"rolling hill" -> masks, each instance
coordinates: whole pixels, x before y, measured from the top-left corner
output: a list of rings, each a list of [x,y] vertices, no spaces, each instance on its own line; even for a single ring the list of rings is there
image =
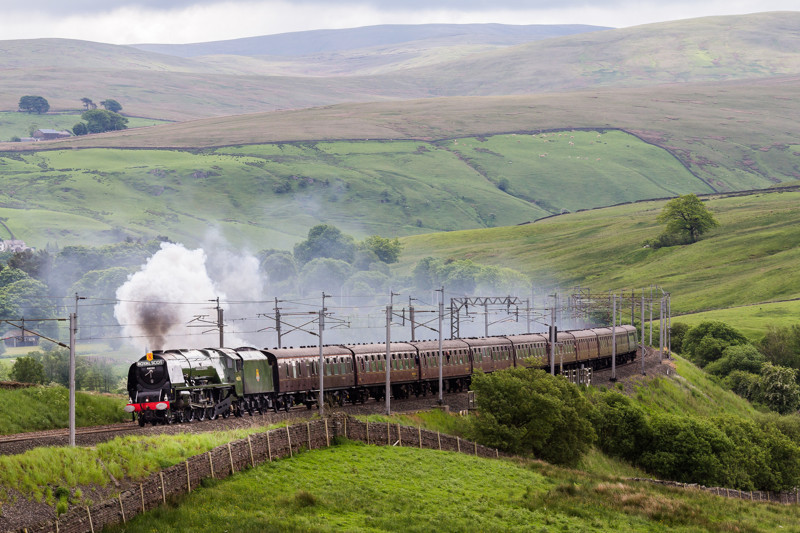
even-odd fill
[[[74,109],[81,97],[118,99],[132,115],[174,120],[300,108],[340,103],[453,96],[521,94],[687,82],[747,79],[797,73],[800,56],[796,28],[800,20],[800,12],[788,12],[729,17],[715,17],[577,34],[486,50],[486,39],[468,47],[433,39],[359,48],[357,33],[350,34],[354,49],[328,52],[341,54],[338,63],[330,57],[292,56],[289,62],[249,55],[201,56],[187,58],[141,50],[133,47],[63,40],[1,41],[0,46],[0,109],[14,110],[21,95],[34,93],[47,97],[54,109]],[[220,43],[207,49],[225,50]]]
[[[664,228],[655,221],[665,202],[645,202],[555,217],[522,226],[412,236],[402,239],[406,250],[397,269],[408,272],[423,257],[471,259],[479,263],[511,267],[528,274],[539,287],[562,287],[564,292],[579,284],[597,291],[635,289],[657,284],[672,293],[674,314],[791,299],[800,297],[800,279],[795,266],[800,259],[800,213],[797,209],[800,191],[765,192],[752,195],[710,198],[707,205],[721,225],[698,242],[690,245],[656,249],[645,247],[644,242],[657,236]]]
[[[206,150],[131,150],[109,149],[65,150],[0,155],[0,172],[4,177],[0,195],[0,216],[14,234],[32,245],[116,242],[127,237],[150,237],[163,234],[192,245],[201,241],[208,225],[218,225],[231,240],[254,247],[287,247],[304,237],[310,225],[328,221],[359,237],[375,233],[389,236],[519,224],[556,213],[688,192],[709,192],[713,189],[686,170],[675,158],[629,134],[614,130],[468,137],[433,142],[417,141],[299,142],[224,147]]]

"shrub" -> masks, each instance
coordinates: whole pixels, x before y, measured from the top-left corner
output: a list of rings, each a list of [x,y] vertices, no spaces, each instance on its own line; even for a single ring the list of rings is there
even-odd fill
[[[720,485],[726,480],[725,467],[720,457],[729,453],[734,446],[729,438],[709,421],[690,417],[665,414],[651,417],[654,445],[642,453],[639,461],[640,465],[655,475],[682,482],[694,482],[709,485]]]
[[[486,445],[519,454],[530,454],[553,463],[570,465],[576,463],[595,441],[595,433],[589,420],[592,407],[582,395],[576,386],[569,383],[562,377],[554,377],[541,370],[515,368],[488,374],[479,373],[474,376],[472,387],[476,392],[479,413],[473,421],[471,432],[474,439]]]
[[[591,420],[598,438],[598,444],[601,450],[609,455],[622,458],[631,462],[636,462],[642,450],[646,449],[652,439],[652,432],[647,415],[641,408],[634,404],[631,399],[616,391],[612,391],[601,395],[600,400],[592,414]]]
[[[689,356],[699,366],[704,367],[709,363],[720,358],[725,348],[732,345],[748,344],[746,337],[733,328],[722,322],[716,321],[707,321],[689,329],[682,340],[682,353]]]
[[[789,327],[769,327],[763,339],[759,344],[760,350],[771,363],[796,369],[800,369],[800,323]]]
[[[724,377],[728,375],[735,370],[739,370],[755,374],[760,373],[765,361],[764,356],[751,344],[730,346],[724,349],[721,358],[708,364],[705,369],[709,373]]]

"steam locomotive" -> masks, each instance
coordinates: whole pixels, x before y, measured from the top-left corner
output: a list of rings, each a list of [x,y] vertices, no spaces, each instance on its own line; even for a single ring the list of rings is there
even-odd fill
[[[387,346],[383,343],[323,346],[321,368],[319,347],[258,349],[250,347],[235,348],[179,349],[152,352],[130,366],[127,384],[130,401],[124,411],[135,414],[140,425],[184,422],[283,409],[302,404],[311,409],[317,402],[321,371],[326,401],[338,405],[384,399],[386,391],[386,364],[390,366],[391,394],[394,399],[439,393],[439,341],[390,342],[387,356]],[[612,353],[616,353],[617,365],[636,359],[637,333],[634,326],[603,328],[558,332],[553,346],[544,334],[530,334],[445,340],[442,344],[442,372],[443,392],[463,391],[469,387],[472,374],[477,371],[490,372],[512,367],[550,368],[551,353],[557,370],[583,367],[599,369],[611,366]]]

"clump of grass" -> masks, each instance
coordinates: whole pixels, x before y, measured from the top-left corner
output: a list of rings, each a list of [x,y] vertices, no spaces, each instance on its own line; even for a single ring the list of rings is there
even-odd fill
[[[296,492],[294,496],[294,502],[297,507],[303,508],[315,506],[317,503],[317,498],[311,493],[305,490],[300,489]]]

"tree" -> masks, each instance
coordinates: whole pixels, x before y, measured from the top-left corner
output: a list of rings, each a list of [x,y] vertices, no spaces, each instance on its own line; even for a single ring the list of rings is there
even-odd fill
[[[87,111],[91,109],[96,109],[97,106],[93,102],[90,98],[85,97],[81,98],[81,100],[82,104],[83,102],[84,107]]]
[[[710,229],[719,225],[711,213],[694,194],[680,196],[668,202],[657,219],[660,223],[666,223],[665,233],[686,238],[692,243],[696,242],[701,235]]]
[[[716,321],[705,321],[692,328],[685,334],[682,344],[682,353],[686,354],[697,364],[702,367],[720,358],[727,347],[733,345],[748,344],[746,337],[733,328],[722,322]]]
[[[550,462],[571,465],[576,463],[595,441],[595,432],[589,420],[592,408],[576,386],[567,382],[563,377],[554,377],[539,369],[514,368],[488,374],[478,373],[473,377],[472,387],[475,391],[478,404],[478,415],[473,419],[472,434],[479,442],[514,453],[530,454]]]
[[[15,268],[26,273],[31,277],[40,280],[45,280],[49,273],[52,262],[52,256],[45,250],[33,251],[29,249],[20,252],[16,252],[9,258],[7,263],[8,267]]]
[[[81,118],[87,122],[87,128],[90,133],[99,133],[107,131],[121,130],[127,128],[128,119],[117,113],[105,110],[93,109],[82,113]]]
[[[352,263],[354,259],[356,248],[355,240],[350,236],[344,234],[333,225],[322,224],[312,227],[308,232],[307,240],[297,243],[294,247],[294,258],[301,266],[316,258],[330,258]]]
[[[24,96],[20,98],[18,106],[21,111],[25,111],[29,113],[33,113],[42,114],[47,112],[50,108],[48,101],[44,98],[40,96]]]
[[[747,344],[737,345],[729,346],[723,350],[722,357],[708,364],[704,369],[708,372],[723,377],[728,376],[732,371],[738,370],[756,374],[760,372],[765,362],[765,358],[754,346]]]
[[[783,327],[769,327],[764,337],[760,342],[759,347],[761,351],[769,361],[776,365],[785,366],[796,369],[800,369],[800,323],[795,325]]]
[[[378,235],[373,235],[366,238],[360,245],[360,247],[371,251],[384,263],[397,263],[403,246],[397,238],[391,239],[382,237]]]
[[[85,135],[89,133],[89,132],[88,128],[86,124],[82,122],[76,123],[73,127],[72,131],[74,135],[79,136]]]
[[[761,371],[759,382],[759,394],[757,399],[771,409],[781,414],[786,414],[797,411],[800,406],[800,387],[797,383],[797,370],[765,363]]]
[[[113,112],[118,113],[122,110],[122,105],[117,101],[113,99],[107,99],[100,102],[100,105],[104,107],[107,110]]]
[[[18,358],[15,362],[10,373],[10,377],[14,380],[25,383],[32,383],[39,384],[44,383],[45,379],[44,367],[42,363],[30,356],[24,356]]]

